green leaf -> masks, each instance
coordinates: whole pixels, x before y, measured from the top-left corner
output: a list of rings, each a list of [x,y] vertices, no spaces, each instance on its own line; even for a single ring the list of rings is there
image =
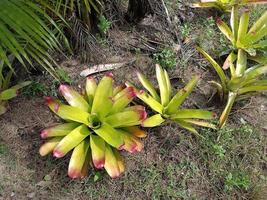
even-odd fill
[[[54,61],[51,56],[47,53],[50,50],[55,49],[59,50],[59,43],[56,38],[51,29],[57,27],[56,23],[46,14],[44,10],[40,8],[37,4],[29,1],[19,0],[0,0],[0,8],[2,8],[0,12],[0,59],[2,60],[13,70],[11,65],[7,58],[7,56],[11,54],[15,56],[22,65],[27,66],[24,62],[26,60],[32,66],[32,59],[42,65],[45,69],[50,68],[49,72],[55,75],[53,72],[53,65]],[[47,60],[49,63],[44,62],[41,60]],[[52,26],[48,27],[48,22]]]
[[[172,119],[214,119],[214,113],[204,110],[196,109],[182,109],[184,110],[179,110],[174,114],[169,117]]]
[[[247,65],[247,54],[244,50],[240,49],[238,51],[237,59],[236,72],[236,76],[240,77],[241,76],[243,75],[246,69]]]
[[[146,78],[142,73],[138,72],[137,71],[137,75],[139,80],[143,86],[150,94],[153,98],[159,102],[160,102],[160,98],[156,91],[151,82],[147,79]]]
[[[63,119],[72,121],[82,123],[88,126],[89,126],[89,120],[90,114],[78,108],[66,105],[61,103],[61,102],[54,100],[50,97],[49,96],[46,100],[49,107],[53,112]]]
[[[215,129],[217,129],[215,125],[209,122],[196,120],[189,119],[185,119],[182,121],[193,124],[194,125],[205,127],[213,129],[217,130]]]
[[[124,143],[122,137],[121,138],[121,133],[108,124],[104,122],[103,122],[100,128],[94,130],[97,135],[98,135],[106,141],[104,142],[106,142],[112,146],[118,149],[121,148]]]
[[[95,113],[101,118],[105,117],[110,111],[113,102],[112,101],[112,91],[113,93],[112,84],[113,81],[112,74],[109,74],[104,76],[98,85],[96,90],[95,93],[93,102],[92,107],[92,113]]]
[[[254,24],[249,31],[249,34],[254,34],[258,32],[264,25],[265,23],[266,25],[267,17],[267,11],[265,11],[265,12]]]
[[[238,31],[239,27],[238,20],[238,9],[239,9],[237,5],[234,5],[232,8],[231,13],[231,17],[230,22],[234,38],[234,43],[233,41],[234,45],[236,41],[238,36]]]
[[[18,83],[17,85],[11,87],[10,89],[14,89],[18,90],[31,84],[33,82],[29,81],[25,81],[25,82]]]
[[[199,79],[199,77],[198,76],[194,76],[183,89],[180,90],[172,99],[166,108],[165,111],[168,115],[173,114],[174,114],[181,105],[190,94],[193,90]]]
[[[246,81],[253,79],[262,75],[266,73],[267,73],[267,65],[263,66],[250,68],[249,69],[245,71],[245,75]]]
[[[242,14],[240,18],[240,20],[238,32],[238,37],[237,41],[238,43],[242,43],[244,37],[247,33],[249,24],[250,13],[249,10],[245,10]]]
[[[0,100],[9,100],[17,96],[17,90],[15,89],[9,89],[2,91],[0,94]]]
[[[234,43],[234,37],[233,33],[228,25],[220,19],[217,20],[217,25],[218,27],[225,36],[233,43]]]
[[[229,92],[228,97],[227,103],[222,114],[221,115],[219,121],[219,128],[221,128],[225,125],[230,113],[233,106],[235,102],[237,95],[236,93]]]
[[[238,95],[239,94],[241,95],[249,92],[262,91],[266,91],[267,89],[267,85],[257,85],[253,86],[250,86],[242,88],[238,91]]]
[[[154,115],[148,118],[142,122],[142,126],[145,127],[153,127],[160,126],[164,121],[165,123],[165,118],[164,120],[160,114],[155,114],[157,115]]]
[[[176,119],[175,121],[178,125],[187,130],[190,131],[190,132],[195,134],[199,136],[199,134],[197,130],[189,123],[184,121],[185,120]]]
[[[228,79],[225,74],[220,65],[208,54],[202,49],[199,47],[197,47],[197,50],[202,53],[209,62],[210,62],[217,73],[221,81],[221,82],[223,89],[224,93],[226,90],[227,92],[226,85]]]
[[[85,138],[91,134],[87,126],[86,125],[82,125],[76,128],[63,138],[55,148],[53,153],[55,157],[59,158],[64,156],[70,151],[83,141]]]

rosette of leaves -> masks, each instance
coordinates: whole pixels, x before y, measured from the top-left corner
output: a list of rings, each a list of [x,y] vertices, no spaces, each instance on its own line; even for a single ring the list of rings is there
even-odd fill
[[[229,39],[235,49],[242,49],[249,54],[249,59],[253,60],[259,63],[267,63],[267,57],[266,53],[267,47],[267,38],[266,40],[267,32],[267,11],[265,11],[263,15],[249,28],[249,21],[251,13],[249,9],[242,9],[240,19],[238,18],[239,12],[238,8],[234,7],[232,9],[230,27],[225,22],[220,19],[217,20],[217,24],[222,33]],[[234,52],[231,53],[230,56],[233,56]],[[262,51],[262,53],[259,52]]]
[[[234,104],[238,99],[242,99],[247,98],[252,96],[254,92],[263,91],[267,90],[267,79],[261,79],[263,75],[267,73],[267,65],[257,65],[253,67],[248,67],[247,58],[247,54],[243,49],[238,50],[237,58],[230,54],[227,59],[223,68],[209,55],[205,51],[198,47],[198,49],[212,65],[215,70],[220,78],[220,82],[214,81],[209,81],[217,90],[219,95],[222,100],[226,100],[227,98],[227,103],[223,112],[221,115],[219,122],[219,126],[220,128],[224,126],[227,120],[232,108]],[[223,69],[230,69],[230,76],[229,78]]]
[[[200,2],[199,3],[195,3],[191,6],[197,8],[208,8],[213,7],[223,11],[226,11],[231,10],[232,7],[235,6],[249,5],[254,4],[263,4],[267,3],[267,1],[265,0],[200,0]]]
[[[128,87],[124,88],[120,87],[113,89],[113,78],[111,73],[102,78],[98,85],[95,79],[91,77],[87,78],[85,90],[85,95],[80,94],[66,85],[61,85],[59,90],[69,105],[64,104],[58,100],[55,100],[50,97],[47,98],[47,104],[52,111],[67,122],[43,130],[41,133],[41,138],[48,138],[48,141],[41,146],[40,153],[43,157],[52,151],[55,157],[60,158],[72,151],[71,159],[69,163],[68,174],[71,178],[82,178],[87,175],[91,161],[94,167],[98,169],[105,168],[108,174],[113,178],[119,177],[123,173],[125,169],[122,157],[118,151],[125,150],[132,153],[142,150],[143,145],[139,138],[145,137],[146,133],[137,127],[146,117],[146,112],[144,106],[128,106],[136,95],[132,87]]]
[[[13,75],[13,71],[11,69],[4,77],[3,70],[3,63],[0,63],[0,115],[4,114],[7,110],[6,105],[8,101],[9,100],[14,98],[17,97],[18,94],[20,89],[30,84],[31,83],[30,81],[22,82],[18,84],[11,87],[10,86],[10,81]]]
[[[138,72],[137,73],[138,78],[143,86],[147,91],[139,90],[135,88],[137,96],[140,99],[158,114],[156,114],[148,118],[142,122],[142,127],[153,127],[158,126],[165,122],[172,121],[176,122],[178,125],[187,130],[198,135],[198,133],[194,126],[199,126],[211,128],[216,129],[215,125],[207,121],[215,118],[214,113],[205,110],[197,109],[183,109],[181,106],[186,99],[190,94],[196,85],[199,79],[199,76],[194,76],[190,82],[182,89],[175,93],[173,91],[167,71],[157,64],[156,67],[156,75],[159,87],[160,93],[159,95],[157,91],[153,86],[153,85],[142,73]],[[130,83],[127,84],[131,85]]]

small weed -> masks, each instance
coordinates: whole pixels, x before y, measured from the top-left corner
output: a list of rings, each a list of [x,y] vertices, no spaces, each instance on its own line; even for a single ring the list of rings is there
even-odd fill
[[[100,172],[96,172],[94,176],[94,182],[96,182],[100,180],[103,176]]]
[[[32,83],[32,84],[24,88],[23,87],[22,94],[27,97],[40,96],[44,96],[48,95],[48,90],[46,86],[43,84],[35,81],[33,82]]]
[[[238,127],[232,128],[230,127],[226,127],[216,133],[212,131],[205,130],[202,135],[206,138],[200,141],[200,147],[198,150],[203,160],[203,165],[209,169],[210,178],[213,185],[220,184],[221,180],[224,180],[223,188],[222,188],[216,192],[224,191],[224,194],[229,193],[228,195],[236,193],[238,189],[246,190],[250,189],[252,184],[251,180],[255,179],[255,177],[259,178],[261,174],[259,169],[255,170],[255,168],[259,167],[259,163],[261,162],[261,149],[263,145],[260,141],[264,141],[261,134],[248,124],[242,124]]]
[[[183,39],[189,38],[188,37],[191,31],[191,28],[189,23],[184,23],[186,24],[183,24],[181,28],[181,32]]]
[[[35,81],[30,85],[22,89],[22,94],[27,97],[35,97],[40,96],[38,97],[47,96],[51,96],[58,97],[58,91],[57,89],[59,85],[59,82],[55,80],[53,80],[50,86],[47,86],[41,83]]]
[[[48,92],[49,96],[58,97],[58,88],[60,83],[58,81],[54,80],[50,86],[49,89],[49,94]]]
[[[249,186],[250,188],[251,183],[249,178],[248,175],[241,173],[236,173],[234,174],[230,173],[226,176],[225,185],[225,189],[230,191],[233,190],[234,187],[236,187],[240,189],[243,189],[248,190]]]
[[[213,147],[215,154],[216,155],[217,155],[221,158],[223,158],[225,156],[225,152],[226,152],[224,148],[220,145],[214,144]]]
[[[166,68],[170,69],[175,68],[177,64],[177,56],[174,50],[173,50],[169,48],[164,48],[166,49],[163,49],[160,53],[154,54],[154,58],[156,62],[160,64],[163,68],[168,69]]]
[[[59,67],[56,71],[56,72],[60,79],[62,81],[70,84],[71,82],[72,84],[72,81],[68,74],[64,69],[60,68]]]
[[[111,26],[111,22],[106,19],[103,15],[101,15],[98,20],[99,20],[98,25],[97,25],[99,30],[101,34],[106,35]]]
[[[216,33],[215,32],[214,27],[215,29],[216,25],[215,21],[213,17],[210,17],[206,19],[204,23],[206,24],[205,30],[207,31],[204,33],[208,35],[206,36],[211,38],[214,37]]]
[[[3,155],[5,155],[8,151],[6,146],[0,143],[0,156]]]
[[[209,18],[202,20],[199,22],[205,27],[200,29],[205,31],[200,32],[197,38],[197,40],[199,44],[200,47],[209,53],[213,52],[214,54],[215,52],[216,56],[221,56],[226,54],[229,53],[229,48],[231,49],[230,45],[227,39],[219,30],[217,26],[213,17],[209,17]]]

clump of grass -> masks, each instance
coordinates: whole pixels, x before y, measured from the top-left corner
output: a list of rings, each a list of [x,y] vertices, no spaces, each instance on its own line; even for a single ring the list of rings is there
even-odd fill
[[[190,23],[184,23],[181,27],[180,31],[181,31],[182,38],[184,39],[188,38],[192,29],[190,25]]]
[[[197,26],[201,25],[202,27],[200,28],[201,32],[198,32],[198,34],[196,38],[196,40],[200,47],[209,53],[215,54],[216,57],[221,56],[227,54],[231,50],[230,45],[230,44],[217,27],[214,17],[210,17],[206,19],[200,19],[202,20],[198,22],[200,23],[195,26]]]
[[[72,83],[72,80],[69,75],[64,69],[60,68],[59,67],[56,71],[56,72],[59,77],[60,81],[70,84]]]
[[[163,68],[168,69],[172,69],[176,67],[177,65],[177,57],[176,53],[173,49],[169,48],[166,48],[164,49],[158,53],[157,53],[153,55],[155,62],[156,62],[162,66]]]
[[[226,176],[225,181],[225,189],[230,191],[234,189],[235,188],[243,189],[248,190],[251,184],[251,181],[247,174],[237,172],[233,174],[231,172]]]
[[[48,88],[43,84],[35,81],[33,82],[32,83],[32,84],[24,88],[23,87],[22,94],[27,97],[40,96],[44,96],[48,95]]]
[[[208,171],[210,175],[210,180],[209,180],[214,187],[213,189],[225,196],[226,195],[232,196],[232,195],[241,191],[245,192],[251,189],[254,180],[254,184],[261,180],[257,180],[260,174],[264,176],[260,163],[264,162],[262,156],[262,151],[264,148],[264,138],[261,133],[251,126],[247,124],[243,124],[237,127],[226,127],[216,132],[205,130],[201,131],[204,138],[200,143],[198,150],[199,155],[202,159],[203,165]]]

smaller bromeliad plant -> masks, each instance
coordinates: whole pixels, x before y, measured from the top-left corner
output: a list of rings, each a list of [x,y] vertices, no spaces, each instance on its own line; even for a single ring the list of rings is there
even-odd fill
[[[234,6],[240,6],[254,4],[262,4],[267,3],[267,1],[265,0],[200,0],[200,2],[199,3],[195,3],[191,6],[197,8],[208,8],[213,7],[223,11],[229,11]]]
[[[145,127],[153,127],[158,126],[165,122],[172,121],[176,122],[181,127],[188,130],[193,133],[198,135],[197,131],[194,127],[195,125],[205,127],[216,129],[215,125],[209,122],[203,120],[211,120],[215,118],[215,114],[211,112],[205,110],[197,109],[185,109],[181,108],[181,106],[185,100],[190,94],[196,85],[199,79],[199,76],[194,76],[190,82],[182,89],[172,96],[172,88],[168,74],[166,70],[162,69],[160,65],[156,64],[156,75],[159,86],[160,96],[149,80],[141,73],[137,71],[137,75],[140,81],[143,86],[149,93],[143,90],[139,90],[135,88],[137,96],[140,99],[146,104],[154,111],[157,113],[143,121],[142,126]],[[131,82],[127,84],[132,86]]]
[[[136,95],[132,87],[119,87],[113,88],[113,78],[111,72],[102,78],[98,85],[95,79],[91,77],[86,79],[85,96],[65,85],[61,85],[59,90],[69,105],[63,103],[50,97],[47,98],[47,104],[52,111],[67,122],[43,130],[41,133],[41,138],[51,138],[40,147],[40,154],[44,156],[52,152],[55,157],[60,158],[64,156],[69,152],[73,150],[69,164],[68,175],[72,178],[82,178],[86,176],[92,161],[95,168],[99,169],[104,168],[112,178],[119,177],[125,170],[123,159],[120,155],[119,150],[125,150],[132,153],[142,150],[143,145],[139,138],[145,137],[146,133],[137,127],[146,119],[146,112],[144,106],[128,106]]]
[[[262,76],[267,73],[267,65],[257,65],[253,67],[248,68],[247,58],[247,54],[244,50],[240,49],[238,51],[237,58],[232,56],[228,56],[227,61],[227,65],[223,66],[228,66],[225,70],[229,68],[230,70],[230,77],[228,77],[221,66],[209,55],[205,51],[200,48],[197,48],[212,65],[215,70],[220,78],[220,82],[210,81],[210,82],[216,89],[222,101],[227,99],[227,103],[223,112],[220,117],[219,122],[219,127],[222,128],[225,124],[227,120],[233,106],[236,100],[251,97],[253,92],[262,91],[267,91],[267,79],[261,79]]]
[[[267,63],[267,55],[263,53],[267,48],[267,41],[265,37],[267,36],[267,11],[253,24],[251,28],[249,28],[249,21],[251,13],[249,9],[245,9],[241,10],[241,14],[240,19],[238,19],[239,9],[234,6],[231,13],[231,23],[230,21],[231,26],[228,26],[225,22],[220,19],[217,20],[217,24],[222,33],[228,38],[232,45],[234,49],[242,49],[248,53],[248,58],[255,61],[259,63]],[[229,56],[231,57],[236,56],[236,52],[232,50],[232,52]],[[263,51],[262,55],[258,52]]]
[[[7,110],[6,105],[8,101],[9,100],[14,98],[17,97],[18,94],[20,89],[30,84],[32,82],[28,81],[22,82],[18,84],[11,87],[10,86],[10,82],[13,75],[14,74],[12,70],[11,70],[4,76],[3,72],[3,68],[4,64],[2,63],[0,63],[0,115],[4,114]]]

